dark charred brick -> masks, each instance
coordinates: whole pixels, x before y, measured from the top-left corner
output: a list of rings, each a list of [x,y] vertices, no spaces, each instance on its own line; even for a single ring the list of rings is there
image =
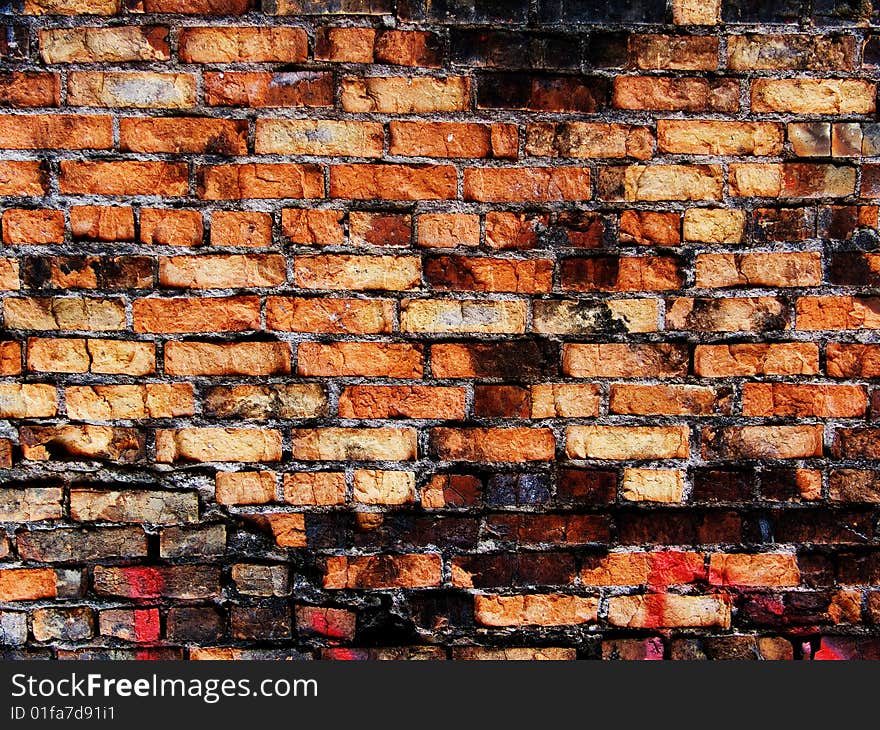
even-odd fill
[[[863,63],[866,65],[875,66],[880,65],[880,35],[871,34],[866,39],[863,48]]]
[[[74,256],[49,257],[45,256],[26,256],[23,262],[22,271],[23,281],[27,287],[35,289],[75,289],[79,288],[109,290],[147,288],[153,285],[153,263],[150,258],[141,256],[120,257]]]
[[[663,23],[666,17],[666,3],[662,0],[639,0],[624,3],[611,0],[540,0],[539,9],[539,17],[544,22],[601,24],[608,23]]]
[[[588,66],[594,68],[621,68],[627,65],[629,56],[628,50],[629,34],[622,32],[609,32],[597,31],[589,34],[587,42],[586,61]]]
[[[617,517],[618,539],[622,545],[658,544],[671,545],[690,545],[724,543],[738,543],[742,536],[741,516],[733,512],[713,511],[703,514],[665,510],[661,512],[623,512]]]
[[[238,639],[250,640],[279,639],[290,638],[292,632],[291,627],[291,609],[286,603],[273,603],[268,605],[256,606],[232,606],[230,612],[231,628],[233,636]]]
[[[507,380],[529,380],[550,377],[559,373],[559,344],[545,340],[524,340],[492,343],[474,343],[467,346],[470,364],[476,378],[501,378]]]
[[[545,238],[547,245],[558,245],[582,248],[597,248],[603,246],[605,230],[605,222],[600,214],[587,211],[563,211],[555,216],[552,223],[540,237]]]
[[[761,496],[766,499],[781,501],[801,500],[803,496],[803,475],[800,470],[781,468],[777,469],[766,469],[762,471],[760,478],[760,488]]]
[[[859,211],[857,206],[823,206],[818,209],[817,224],[817,236],[823,239],[847,240],[851,237],[859,225]]]
[[[851,458],[874,459],[880,458],[880,428],[864,428],[841,428],[836,430],[832,447],[832,455],[836,458]]]
[[[860,21],[867,21],[872,18],[871,5],[863,0],[812,0],[812,18],[817,25],[837,24],[844,23],[856,23]]]
[[[617,485],[617,472],[585,469],[562,469],[559,473],[557,483],[557,498],[561,503],[590,504],[596,505],[609,504],[615,501]]]
[[[458,591],[433,591],[427,593],[423,592],[415,593],[409,601],[410,614],[415,624],[423,630],[434,631],[442,631],[448,627],[457,628],[468,628],[474,624],[472,596]]]
[[[745,468],[736,470],[720,470],[708,468],[696,468],[693,474],[693,488],[691,496],[692,501],[699,502],[736,502],[749,500],[754,492],[756,480],[754,470]]]
[[[832,500],[836,501],[856,503],[880,503],[880,472],[871,470],[853,469],[835,469],[829,473],[829,495]]]
[[[824,588],[833,586],[835,579],[835,567],[832,558],[828,555],[820,552],[810,551],[799,551],[797,558],[797,564],[802,585],[808,588]]]
[[[804,0],[779,0],[779,2],[768,3],[763,0],[722,0],[722,18],[725,22],[736,23],[793,23],[798,21],[805,11]]]
[[[828,282],[835,284],[854,286],[868,286],[875,287],[880,285],[880,267],[874,267],[870,258],[865,253],[854,251],[835,251],[830,254],[828,261]]]
[[[502,506],[516,507],[527,506],[535,506],[545,504],[550,500],[551,488],[549,476],[544,474],[494,474],[487,482],[485,499],[488,505],[497,507]]]
[[[554,552],[512,554],[508,553],[459,556],[452,558],[453,581],[455,585],[483,588],[534,585],[548,586],[569,584],[574,578],[577,572],[574,557],[570,553]]]
[[[600,77],[493,73],[479,75],[477,83],[477,106],[486,109],[517,109],[537,111],[564,111],[594,113],[608,106],[610,90],[608,80]]]
[[[768,514],[768,520],[771,539],[781,543],[851,544],[871,541],[873,534],[873,521],[870,514],[851,512],[827,512],[814,509],[802,509],[795,511],[773,511]]]
[[[842,552],[837,555],[837,581],[843,585],[875,585],[880,583],[880,552],[875,551]]]
[[[475,386],[474,415],[479,417],[492,418],[500,417],[529,418],[531,409],[530,389],[522,386],[504,385],[500,386]]]
[[[206,643],[216,641],[224,635],[224,622],[223,618],[217,609],[212,607],[174,607],[169,610],[166,622],[166,633],[169,640],[181,642]]]
[[[0,29],[0,59],[12,61],[20,61],[27,58],[29,49],[29,41],[27,28],[20,26],[2,26]]]
[[[535,545],[540,544],[580,544],[599,543],[606,544],[611,540],[610,521],[606,515],[592,514],[562,514],[558,515],[501,513],[488,516],[486,522],[486,532],[492,539],[517,544]]]
[[[527,19],[529,7],[529,0],[426,0],[426,12],[428,19],[444,22],[454,23],[523,22]]]
[[[346,547],[350,544],[353,525],[352,515],[337,513],[323,513],[319,514],[310,514],[305,517],[307,543],[310,548],[325,549],[338,549]]]
[[[800,241],[814,237],[816,229],[816,214],[814,208],[757,208],[753,214],[753,235],[756,241],[765,242],[777,242]]]
[[[579,67],[581,55],[579,39],[575,36],[519,33],[485,28],[481,29],[452,29],[450,37],[451,56],[454,63],[471,66],[506,68],[550,69]]]
[[[814,626],[832,623],[833,619],[829,613],[832,597],[832,593],[825,591],[814,592],[786,592],[779,594],[757,593],[746,593],[736,597],[737,612],[745,625],[776,627],[793,626]]]
[[[479,522],[475,517],[442,516],[438,517],[407,513],[390,513],[382,516],[380,524],[373,529],[354,532],[353,545],[361,548],[405,549],[430,546],[448,546],[460,549],[475,549],[478,540]]]

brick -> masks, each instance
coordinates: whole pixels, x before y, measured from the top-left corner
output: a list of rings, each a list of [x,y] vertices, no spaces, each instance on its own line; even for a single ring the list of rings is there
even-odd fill
[[[77,420],[99,420],[165,418],[193,415],[194,409],[192,386],[188,384],[174,384],[152,383],[144,385],[71,386],[65,389],[65,398],[68,417]]]
[[[862,298],[847,296],[801,297],[796,302],[796,329],[810,331],[825,330],[872,329],[880,327],[880,320],[875,313],[874,300],[868,297]]]
[[[549,460],[553,458],[555,441],[553,434],[549,429],[534,428],[471,428],[467,429],[435,428],[430,431],[431,450],[439,459],[451,461],[523,462]]]
[[[134,215],[132,209],[127,207],[79,206],[70,206],[70,220],[71,234],[74,239],[88,239],[107,242],[116,241],[132,241],[135,237]]]
[[[827,373],[829,377],[840,378],[873,378],[880,374],[880,347],[875,345],[849,344],[829,342],[825,348]]]
[[[465,392],[463,388],[449,387],[415,386],[352,386],[346,388],[340,396],[339,403],[339,415],[344,418],[465,418]]]
[[[218,472],[216,476],[215,496],[218,503],[228,505],[243,505],[264,504],[275,501],[276,495],[276,474],[268,471],[255,471],[253,472]]]
[[[813,343],[760,343],[758,344],[698,345],[695,350],[694,359],[694,373],[702,377],[715,377],[773,375],[802,375],[819,374],[819,348]]]
[[[57,210],[50,210],[6,209],[2,215],[3,243],[7,245],[48,244],[64,243],[65,224],[63,211]]]
[[[687,627],[712,627],[729,628],[731,621],[731,607],[722,597],[708,596],[682,596],[671,594],[650,594],[646,595],[622,596],[612,597],[609,601],[608,621],[615,626],[638,628]]]
[[[391,332],[395,317],[393,302],[387,299],[377,300],[320,298],[268,297],[266,305],[267,329],[279,331],[374,334]]]
[[[624,499],[639,502],[677,503],[682,501],[684,490],[683,473],[677,470],[661,469],[639,469],[632,468],[624,470],[622,485],[622,495]]]
[[[662,35],[639,33],[630,36],[629,45],[630,55],[638,69],[687,70],[713,70],[717,68],[719,44],[718,39],[712,36],[694,36]]]
[[[742,242],[745,228],[745,212],[737,210],[715,209],[690,209],[685,212],[683,219],[683,237],[685,241],[696,241],[708,243],[738,244]]]
[[[21,352],[21,347],[19,343],[14,341],[0,341],[0,374],[5,375],[18,375],[21,371],[21,363],[22,359]]]
[[[422,355],[421,347],[407,344],[354,342],[340,342],[327,344],[311,342],[303,342],[298,346],[297,361],[299,374],[307,377],[324,376],[368,376],[394,378],[421,378],[423,374]]]
[[[787,329],[789,322],[788,309],[784,301],[775,297],[742,298],[709,299],[679,298],[667,302],[667,329],[674,330],[715,331],[731,332],[744,331],[762,331]]]
[[[62,161],[59,185],[61,192],[70,194],[120,196],[153,195],[159,194],[171,197],[182,196],[187,193],[187,167],[185,163],[148,162],[125,161],[121,162],[94,162]]]
[[[566,345],[563,351],[563,372],[572,377],[609,377],[614,378],[637,377],[678,377],[687,374],[688,356],[686,347],[670,344],[648,345],[608,344],[578,344]]]
[[[677,289],[682,285],[679,262],[675,257],[648,256],[642,257],[592,256],[587,258],[577,258],[573,257],[564,259],[559,267],[561,288],[565,290],[584,291],[649,291]]]
[[[341,639],[349,641],[353,640],[355,636],[357,613],[343,609],[308,606],[296,606],[295,611],[295,618],[298,631],[305,635],[315,635],[324,636],[335,639]]]
[[[26,0],[24,8],[25,14],[34,15],[78,15],[82,14],[93,15],[114,15],[120,12],[121,0],[99,0],[95,2],[91,0]]]
[[[725,396],[711,388],[695,385],[648,385],[617,383],[611,386],[609,402],[609,413],[622,414],[655,415],[708,415],[729,412],[730,408]]]
[[[94,620],[92,608],[87,607],[72,607],[68,608],[43,608],[34,610],[32,614],[32,631],[36,640],[42,642],[56,640],[68,642],[73,641],[78,641],[90,638],[94,632]]]
[[[99,565],[94,568],[94,591],[99,595],[141,599],[154,599],[162,597],[174,599],[190,600],[219,597],[220,589],[220,572],[216,567],[202,565],[109,567]]]
[[[354,475],[354,485],[353,496],[355,502],[366,504],[376,504],[399,505],[413,502],[415,497],[415,472],[372,470],[355,470]]]
[[[62,459],[82,460],[93,459],[127,462],[134,462],[142,460],[144,456],[144,433],[134,428],[82,425],[61,425],[63,426],[27,427],[19,427],[19,435],[24,459],[39,461]]]
[[[175,298],[170,299],[148,298],[138,299],[133,302],[134,322],[135,332],[197,332],[238,331],[252,329],[259,329],[260,311],[259,297],[244,297],[223,297],[199,299]]]
[[[613,86],[613,104],[615,108],[624,109],[670,111],[703,111],[734,112],[739,109],[739,82],[733,79],[710,79],[695,77],[670,78],[651,76],[621,76],[614,79]]]
[[[156,458],[158,462],[171,463],[178,461],[234,461],[238,462],[257,461],[279,461],[281,457],[281,435],[279,431],[269,429],[227,428],[184,428],[180,429],[161,429],[156,431]]]
[[[427,213],[417,217],[417,241],[419,246],[430,248],[453,248],[459,246],[479,246],[480,232],[479,216],[467,214],[433,214]]]
[[[720,0],[712,0],[705,2],[698,0],[672,0],[673,22],[678,25],[717,25],[720,21],[720,12],[721,4]]]
[[[371,461],[406,461],[416,458],[416,434],[414,430],[406,428],[322,428],[318,429],[293,429],[292,455],[296,459],[310,461],[356,460]]]
[[[128,288],[137,289],[150,288],[153,284],[153,262],[147,257],[133,256],[129,257],[97,256],[27,256],[23,261],[21,276],[23,285],[35,289],[99,289],[105,291]]]
[[[323,584],[326,589],[358,588],[367,590],[398,587],[419,588],[438,586],[441,582],[441,565],[440,556],[435,554],[407,554],[409,555],[355,557],[335,556],[327,559],[326,568]]]
[[[0,488],[0,522],[38,522],[44,520],[62,519],[62,505],[63,493],[61,488],[52,487]]]
[[[119,299],[100,299],[77,296],[69,297],[5,299],[4,309],[6,326],[13,329],[54,330],[81,330],[102,331],[121,330],[125,328],[125,316],[123,302]]]
[[[746,383],[743,388],[743,415],[752,416],[782,416],[786,415],[827,418],[844,418],[863,417],[867,406],[867,400],[864,388],[860,386],[838,385],[798,385],[779,383]]]
[[[49,147],[63,149],[109,149],[113,146],[112,120],[109,116],[99,115],[70,115],[41,114],[27,116],[28,124],[22,124],[20,115],[0,115],[0,148],[9,149],[44,149]]]
[[[651,165],[649,166],[630,166],[625,169],[624,186],[624,199],[636,201],[684,200],[713,200],[721,198],[722,186],[721,168],[716,165],[698,165],[694,166],[674,165]]]
[[[546,259],[536,259],[520,260],[443,256],[427,260],[424,271],[427,282],[434,288],[445,290],[485,291],[529,293],[546,292],[552,288],[553,261]]]
[[[347,77],[340,80],[342,109],[348,112],[375,112],[401,114],[464,111],[468,108],[470,91],[470,79],[463,77],[450,76],[445,78],[421,77],[379,77],[359,78]]]
[[[396,200],[437,200],[456,198],[456,171],[454,167],[446,165],[425,165],[413,166],[388,164],[376,165],[354,164],[350,165],[333,165],[330,169],[330,196],[335,198],[360,200],[367,199]]]
[[[800,574],[795,556],[790,554],[731,554],[715,553],[710,556],[709,573],[709,583],[716,585],[753,586],[757,587],[796,586],[800,584]]]
[[[635,243],[645,245],[656,245],[675,246],[681,242],[681,216],[677,213],[626,210],[621,213],[619,223],[619,233],[621,243]],[[685,215],[692,214],[697,211],[689,210]]]
[[[119,341],[96,339],[83,340],[79,339],[51,339],[29,338],[27,356],[29,370],[40,372],[88,372],[108,374],[125,374],[134,376],[150,374],[155,371],[155,347],[152,343]]]
[[[23,107],[55,107],[60,106],[61,87],[60,76],[56,73],[17,71],[0,73],[0,106]]]
[[[301,288],[338,290],[342,289],[363,290],[408,290],[418,287],[421,282],[421,263],[419,257],[393,256],[346,255],[321,255],[319,256],[300,256],[294,261],[295,281]]]
[[[737,459],[742,458],[775,459],[807,458],[821,456],[823,452],[823,435],[821,426],[745,426],[720,428],[704,427],[702,433],[703,446],[702,447],[703,457],[707,459]]]
[[[349,241],[351,245],[361,246],[406,247],[410,245],[412,237],[412,217],[408,215],[377,213],[365,213],[353,211],[349,215]]]
[[[316,32],[315,58],[321,60],[349,63],[373,63],[375,58],[374,49],[378,31],[372,28],[357,28],[323,27]]]
[[[831,155],[831,124],[824,122],[805,122],[801,123],[792,123],[787,126],[788,137],[795,155],[802,157],[826,157]]]
[[[285,566],[267,565],[252,565],[239,563],[232,566],[232,577],[237,591],[244,595],[254,595],[283,597],[290,593],[289,579],[289,571]]]
[[[286,262],[284,256],[252,254],[254,255],[187,256],[159,257],[159,282],[161,286],[173,288],[201,289],[250,288],[269,288],[283,284],[286,279]]]
[[[480,74],[477,86],[477,108],[482,109],[513,109],[537,111],[578,112],[592,114],[607,107],[609,92],[609,83],[606,78],[595,76],[581,76],[546,74],[505,73]]]
[[[110,28],[92,27],[49,29],[39,31],[40,56],[46,64],[67,63],[115,63],[137,61],[166,61],[170,59],[170,48],[168,42],[169,28],[160,26],[123,26]]]
[[[775,156],[781,154],[783,142],[783,128],[781,124],[766,122],[736,122],[689,120],[685,121],[673,120],[658,120],[657,127],[658,148],[664,152],[678,154],[733,155]]]
[[[291,373],[289,344],[277,342],[229,343],[168,342],[165,347],[165,373],[173,375],[266,375]]]
[[[284,475],[283,484],[283,498],[286,503],[298,505],[336,505],[345,503],[346,486],[344,473],[324,472],[304,473],[289,473]]]
[[[112,527],[97,527],[88,530],[72,529],[34,530],[19,533],[17,539],[19,553],[25,559],[46,562],[67,562],[88,561],[122,557],[131,558],[147,557],[147,541],[143,527],[136,526]]]
[[[143,6],[140,10],[149,13],[178,13],[192,15],[217,15],[221,16],[230,15],[243,15],[255,6],[254,0],[183,0],[142,0]]]
[[[134,643],[150,643],[159,640],[161,633],[159,609],[109,609],[100,611],[98,615],[99,634]]]
[[[541,300],[533,302],[533,320],[532,329],[537,333],[564,334],[587,334],[605,331],[609,324],[619,330],[629,332],[649,332],[657,330],[658,312],[657,300],[651,299],[607,299],[603,300]],[[576,282],[575,288],[583,286],[583,282]]]
[[[0,569],[0,601],[7,602],[37,600],[45,598],[54,598],[57,593],[55,571],[47,568],[20,568],[16,569]]]
[[[852,70],[855,50],[852,37],[836,35],[762,34],[733,35],[728,38],[727,57],[728,67],[737,71],[760,70]]]
[[[145,244],[152,245],[193,246],[201,245],[204,233],[202,217],[199,211],[150,208],[142,208],[140,212],[140,241]]]
[[[758,79],[751,82],[751,111],[756,112],[786,112],[802,114],[870,114],[875,110],[875,83],[862,80],[811,79]]]
[[[583,597],[555,594],[528,594],[515,596],[476,595],[474,608],[475,618],[481,625],[493,627],[538,625],[543,626],[555,626],[585,624],[597,621],[598,611],[598,599],[594,597]]]
[[[252,247],[269,247],[272,243],[272,219],[270,214],[246,211],[213,211],[211,218],[210,241],[212,246],[217,247],[247,246]]]
[[[594,385],[542,384],[530,386],[530,411],[528,415],[533,418],[570,418],[599,416],[601,396],[599,387]]]
[[[453,659],[461,661],[475,660],[484,661],[551,661],[574,660],[576,656],[576,650],[572,648],[556,647],[519,647],[501,648],[469,647],[465,646],[453,648]]]
[[[702,553],[665,550],[654,552],[611,552],[600,560],[588,558],[580,575],[582,581],[585,585],[608,586],[635,586],[646,585],[654,589],[703,581],[707,578],[704,564],[704,557]]]
[[[47,170],[41,163],[34,161],[0,161],[0,195],[23,196],[42,196],[48,191]]]
[[[576,167],[536,167],[515,169],[499,168],[466,168],[464,172],[464,199],[485,202],[508,202],[512,201],[535,202],[566,201],[588,200],[591,196],[589,169]]]
[[[195,106],[195,77],[190,74],[164,74],[156,73],[71,71],[68,77],[68,90],[67,103],[71,106],[157,108],[189,108]]]
[[[788,287],[819,286],[822,280],[822,268],[821,255],[817,253],[799,253],[781,254],[701,254],[696,257],[696,286],[703,287]]]
[[[853,167],[799,163],[789,163],[780,165],[742,164],[731,165],[731,178],[730,182],[731,194],[736,197],[824,198],[831,197],[844,197],[852,194],[855,190],[855,171]]]
[[[338,210],[323,210],[283,209],[282,214],[282,233],[293,242],[305,245],[320,245],[341,244],[344,240],[345,235],[342,223],[343,217],[343,212]]]
[[[689,429],[685,426],[652,427],[647,426],[571,426],[566,429],[566,453],[570,458],[585,459],[614,459],[687,458],[689,451],[688,445]]]
[[[490,334],[495,333],[523,333],[525,329],[526,308],[523,302],[511,301],[450,300],[406,299],[401,302],[401,330],[411,332],[456,333],[469,332]]]
[[[856,458],[875,459],[880,451],[880,443],[877,429],[871,428],[843,428],[835,430],[832,448],[832,455],[837,458]]]
[[[143,490],[103,491],[84,489],[72,489],[70,493],[70,504],[71,518],[76,521],[83,522],[103,521],[124,523],[129,522],[160,524],[171,524],[197,521],[199,513],[197,495],[193,492],[151,491]]]
[[[516,125],[504,124],[483,124],[448,122],[417,122],[393,121],[389,124],[390,136],[389,153],[393,155],[444,158],[479,158],[490,157],[503,158],[516,157],[518,152],[517,147],[518,131]]]
[[[314,120],[258,119],[256,123],[255,153],[262,154],[319,155],[334,156],[381,157],[383,150],[383,129],[381,124],[369,122],[357,122]]]
[[[230,106],[260,108],[267,107],[328,107],[333,105],[333,74],[316,71],[289,71],[276,73],[264,72],[205,72],[204,77],[206,103],[211,106]]]
[[[125,117],[120,120],[120,148],[125,151],[149,153],[195,153],[221,155],[239,155],[247,153],[247,123],[241,120],[176,117],[151,117],[147,118]]]
[[[180,60],[185,63],[226,63],[259,62],[293,63],[305,61],[308,54],[308,39],[305,31],[301,28],[264,27],[189,27],[180,30],[178,41]]]
[[[311,164],[293,164],[245,163],[233,165],[207,165],[199,168],[199,197],[204,200],[272,199],[287,198],[322,198],[324,194],[323,178],[319,167]]]
[[[527,126],[526,151],[529,155],[558,157],[589,158],[622,158],[649,159],[653,152],[654,138],[649,128],[631,125],[578,122],[563,122],[559,123],[532,123]]]

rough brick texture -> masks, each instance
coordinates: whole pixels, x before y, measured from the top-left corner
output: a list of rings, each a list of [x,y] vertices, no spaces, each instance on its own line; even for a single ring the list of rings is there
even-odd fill
[[[0,657],[587,659],[859,658],[880,656],[880,545],[874,532],[880,515],[880,232],[880,126],[875,119],[880,15],[871,2],[716,0],[569,1],[299,0],[22,0],[3,4],[0,85]]]

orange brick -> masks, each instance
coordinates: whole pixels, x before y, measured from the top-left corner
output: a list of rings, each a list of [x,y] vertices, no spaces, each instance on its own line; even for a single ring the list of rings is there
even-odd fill
[[[375,165],[333,165],[330,169],[330,195],[335,198],[352,199],[419,200],[451,199],[456,197],[456,170],[453,166],[437,165],[410,166],[389,164]]]
[[[2,216],[2,223],[3,243],[8,245],[25,244],[46,244],[63,243],[64,239],[65,226],[63,210],[45,210],[7,209]]]
[[[273,342],[228,343],[183,342],[168,342],[165,347],[165,373],[172,375],[270,375],[291,373],[289,343]]]
[[[305,376],[369,376],[395,378],[421,378],[423,374],[422,350],[420,346],[404,344],[359,342],[339,342],[327,344],[312,342],[303,342],[298,346],[297,361],[299,374]]]
[[[465,389],[457,387],[410,386],[359,386],[346,387],[339,399],[339,415],[343,418],[407,418],[430,419],[465,419]]]
[[[281,224],[282,234],[294,243],[305,245],[330,245],[343,243],[345,235],[342,223],[345,213],[339,210],[319,210],[311,209],[287,208],[282,211],[282,219]]]
[[[392,121],[389,126],[391,138],[389,152],[393,155],[425,157],[452,158],[517,157],[517,127],[509,124],[497,124],[493,125],[470,123],[436,122],[414,122]]]
[[[208,72],[204,73],[205,99],[210,106],[271,107],[328,107],[333,105],[333,74],[314,71],[296,71],[292,72]]]
[[[517,201],[534,202],[569,201],[589,200],[591,196],[589,168],[570,167],[548,168],[466,168],[464,172],[464,199],[485,202],[513,202]]]
[[[15,115],[0,115],[0,148],[9,149],[109,149],[113,146],[112,121],[110,116],[96,115],[58,115],[43,114],[27,116],[27,123],[22,123],[23,116]]]
[[[751,376],[760,375],[802,375],[819,374],[819,353],[818,346],[812,343],[757,343],[753,344],[710,345],[697,345],[694,356],[694,371],[697,376],[706,377]]]
[[[790,416],[831,418],[864,417],[867,404],[865,389],[861,386],[845,385],[767,383],[746,383],[743,387],[743,416]]]
[[[0,601],[4,602],[37,600],[56,597],[57,593],[55,571],[47,568],[20,568],[16,569],[0,569]]]
[[[70,211],[71,232],[74,239],[86,239],[109,242],[114,241],[133,241],[135,236],[134,214],[132,208],[126,207],[80,206],[71,206]]]
[[[244,163],[243,164],[216,166],[203,166],[199,168],[199,198],[206,200],[234,200],[251,198],[262,199],[295,198],[322,198],[324,194],[324,184],[321,170],[317,165],[305,164],[301,165],[293,164]]]
[[[48,190],[47,169],[38,161],[0,161],[0,195],[11,196],[43,196]]]
[[[795,555],[767,553],[763,554],[733,554],[715,553],[710,556],[709,582],[714,585],[726,585],[755,587],[796,586],[800,584],[800,576]]]
[[[409,555],[349,557],[337,556],[327,558],[323,586],[327,589],[375,589],[400,587],[411,588],[421,588],[439,586],[442,581],[440,556],[435,554],[409,554]]]
[[[663,378],[683,376],[687,374],[688,360],[687,348],[680,345],[666,344],[653,345],[621,344],[576,344],[566,345],[563,350],[563,372],[569,376],[590,378],[595,377],[629,378],[652,377]]]
[[[96,162],[62,161],[59,185],[62,193],[75,194],[121,196],[146,195],[159,195],[170,197],[186,195],[188,184],[186,163],[123,161],[125,162]]]
[[[208,332],[254,330],[260,329],[260,302],[259,297],[243,297],[193,298],[145,298],[137,299],[133,302],[134,332]]]
[[[268,297],[266,304],[267,329],[279,331],[374,334],[391,332],[395,317],[393,300],[378,300],[280,297]]]
[[[267,213],[244,211],[213,211],[211,218],[211,228],[210,237],[211,245],[215,247],[240,246],[265,247],[272,245],[272,216]]]
[[[439,459],[453,461],[523,462],[553,460],[556,441],[551,430],[543,428],[435,428],[430,431],[431,450]]]
[[[479,216],[467,214],[425,214],[418,216],[417,221],[418,232],[417,237],[418,245],[430,248],[452,248],[458,246],[479,246],[480,232]]]
[[[159,281],[162,286],[177,288],[203,289],[226,288],[264,288],[278,286],[286,281],[286,258],[280,255],[256,255],[190,256],[159,257]]]
[[[140,215],[140,241],[145,244],[156,245],[187,246],[196,246],[201,245],[204,231],[201,212],[193,210],[142,208]]]
[[[0,101],[4,106],[21,107],[56,107],[60,105],[61,82],[59,74],[53,73],[18,71],[0,73]]]
[[[190,27],[179,30],[179,59],[185,63],[212,63],[263,62],[289,63],[306,61],[308,53],[308,38],[303,28],[263,27]]]
[[[120,148],[124,151],[151,153],[194,153],[218,155],[241,155],[247,153],[247,137],[248,129],[246,120],[233,120],[178,117],[153,117],[145,118],[125,117],[120,120]]]
[[[285,473],[283,479],[283,498],[286,503],[300,505],[333,505],[344,504],[346,492],[345,474],[340,472],[302,472],[300,473]]]

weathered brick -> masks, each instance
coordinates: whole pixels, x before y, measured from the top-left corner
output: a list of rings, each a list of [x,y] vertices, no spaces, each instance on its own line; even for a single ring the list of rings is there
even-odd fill
[[[247,153],[247,123],[240,120],[176,117],[152,117],[146,118],[126,117],[120,120],[120,148],[125,151],[149,153],[199,153],[221,155],[238,155]]]
[[[260,375],[281,374],[290,373],[290,348],[287,343],[271,342],[236,343],[224,344],[189,342],[168,342],[165,348],[165,372],[172,375]]]
[[[553,434],[549,429],[537,428],[471,428],[467,429],[435,428],[430,431],[431,450],[439,459],[451,461],[523,462],[551,460],[554,454],[555,442]]]
[[[135,300],[133,304],[134,320],[134,328],[136,332],[198,332],[235,331],[259,329],[260,311],[260,302],[258,297],[244,297],[221,297],[200,299],[190,298],[144,298]]]
[[[341,98],[343,111],[351,112],[377,112],[401,114],[463,111],[469,106],[470,78],[449,76],[445,78],[421,77],[380,77],[360,78],[346,77],[341,80]]]
[[[27,124],[22,124],[22,117],[18,115],[0,115],[0,148],[9,149],[44,149],[48,147],[63,149],[109,149],[113,146],[112,123],[111,117],[103,115],[69,115],[41,114],[28,116]]]
[[[422,348],[416,345],[391,343],[343,342],[326,344],[311,342],[303,342],[298,346],[297,359],[299,374],[307,377],[322,376],[373,376],[393,378],[421,378],[423,374],[422,355]]]
[[[538,594],[511,596],[476,595],[474,610],[477,621],[482,625],[492,627],[533,625],[548,626],[573,625],[596,622],[598,613],[598,599],[594,597],[581,597],[569,595]]]
[[[289,71],[285,72],[205,72],[204,77],[206,103],[211,106],[258,107],[330,107],[333,102],[333,74],[317,71]]]
[[[383,149],[383,129],[381,124],[366,122],[329,121],[266,119],[258,119],[256,124],[255,153],[261,154],[320,155],[332,156],[381,157]]]
[[[688,441],[690,432],[687,426],[652,427],[648,426],[571,426],[566,429],[566,453],[570,458],[585,459],[599,458],[605,459],[687,458],[689,451]]]
[[[733,79],[710,79],[695,77],[620,76],[614,79],[613,88],[613,106],[622,109],[669,111],[703,111],[734,112],[739,109],[739,82]]]
[[[871,114],[875,108],[875,83],[863,80],[813,79],[798,78],[800,79],[759,79],[751,82],[751,111],[756,112],[787,112],[803,114]]]
[[[169,27],[155,26],[122,26],[113,28],[89,27],[39,30],[40,55],[45,63],[115,63],[135,61],[166,61],[170,59],[170,47],[168,43]]]
[[[68,104],[72,106],[154,108],[190,108],[195,106],[195,77],[190,74],[176,74],[119,72],[71,71],[68,77]]]
[[[343,460],[386,461],[406,461],[416,458],[416,432],[411,428],[321,428],[319,429],[294,429],[292,447],[294,458],[309,461]]]
[[[195,492],[171,492],[136,490],[103,491],[84,489],[72,489],[70,493],[70,502],[71,518],[76,521],[85,522],[103,521],[110,522],[142,522],[158,524],[172,524],[180,522],[193,522],[198,520],[198,500]]]
[[[194,409],[193,391],[191,384],[179,383],[172,384],[156,383],[143,385],[69,386],[64,391],[68,417],[78,420],[99,420],[165,418],[193,415]]]
[[[303,28],[265,27],[189,27],[181,30],[178,39],[180,60],[185,63],[208,63],[269,62],[289,63],[306,61],[308,51],[308,38]]]
[[[322,198],[324,194],[323,178],[319,167],[311,164],[263,163],[244,163],[233,165],[207,165],[199,168],[199,197],[204,200],[272,199],[285,198]]]
[[[441,585],[441,563],[440,556],[435,554],[410,554],[408,555],[352,557],[336,556],[327,559],[323,584],[326,589],[359,588],[368,590],[373,589],[401,587],[412,588],[421,588]]]
[[[270,288],[284,283],[286,278],[286,262],[283,256],[275,255],[249,254],[250,255],[196,256],[159,257],[159,282],[161,286],[173,288],[203,289],[248,288]]]
[[[169,463],[177,461],[277,461],[281,459],[281,433],[270,429],[227,428],[183,428],[181,429],[161,429],[156,431],[156,461]]]

